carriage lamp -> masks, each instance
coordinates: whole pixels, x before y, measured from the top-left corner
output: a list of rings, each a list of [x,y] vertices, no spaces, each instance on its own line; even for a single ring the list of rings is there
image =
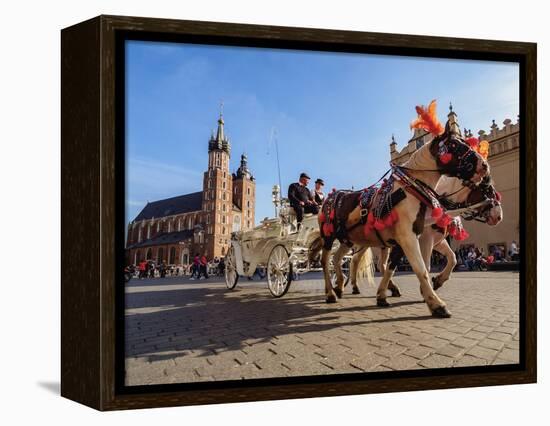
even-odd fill
[[[278,208],[280,205],[281,200],[280,195],[280,186],[277,184],[275,184],[272,189],[272,201],[275,207],[275,217],[279,216],[278,215]]]

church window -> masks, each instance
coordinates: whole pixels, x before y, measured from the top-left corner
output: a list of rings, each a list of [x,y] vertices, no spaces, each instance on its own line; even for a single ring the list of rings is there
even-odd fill
[[[161,224],[159,220],[157,223],[157,232],[160,232],[160,228]]]
[[[147,238],[148,240],[151,236],[151,227],[150,223],[147,227]]]
[[[224,226],[222,229],[222,234],[226,234],[226,229]]]
[[[226,200],[226,196],[225,192],[223,192],[222,197],[223,200],[225,201]]]
[[[251,192],[250,188],[247,188],[247,193],[249,196]]]
[[[172,225],[171,221],[168,221],[168,232],[171,232]]]
[[[226,209],[226,205],[224,203],[222,206],[222,209],[225,213]]]

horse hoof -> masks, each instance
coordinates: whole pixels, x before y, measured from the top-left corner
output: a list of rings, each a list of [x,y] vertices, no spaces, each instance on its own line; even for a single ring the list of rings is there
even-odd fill
[[[400,297],[402,296],[400,292],[399,288],[395,287],[395,288],[390,289],[391,293],[391,297]]]
[[[343,294],[342,290],[339,288],[338,287],[334,287],[333,290],[338,298],[342,298]]]
[[[391,306],[386,300],[386,299],[381,298],[377,298],[376,300],[378,308],[379,307],[387,307]]]
[[[441,306],[439,307],[438,307],[432,311],[432,316],[438,318],[449,318],[451,317],[451,313],[450,312],[446,307],[447,306]]]
[[[432,282],[434,291],[437,291],[440,287],[441,289],[442,285],[438,279],[436,278],[438,277],[432,277]]]
[[[359,288],[355,287],[354,289],[353,287],[352,294],[357,295],[355,294],[360,294],[360,292]]]
[[[326,299],[326,303],[336,303],[337,300],[335,295],[328,295]]]

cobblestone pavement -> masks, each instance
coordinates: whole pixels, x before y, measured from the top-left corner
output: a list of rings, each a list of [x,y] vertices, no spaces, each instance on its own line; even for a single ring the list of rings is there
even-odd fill
[[[393,305],[388,308],[376,308],[375,288],[362,283],[360,295],[351,295],[351,289],[347,287],[345,297],[336,304],[324,303],[323,286],[319,273],[306,274],[292,285],[288,293],[280,299],[273,298],[264,282],[241,279],[235,290],[229,291],[222,280],[190,281],[186,278],[173,278],[130,281],[126,289],[126,385],[193,382],[236,379],[418,369],[495,364],[513,364],[519,362],[519,275],[514,272],[458,272],[439,292],[453,314],[449,319],[433,319],[421,299],[416,278],[409,274],[397,276],[396,280],[404,294],[399,298],[387,298]]]

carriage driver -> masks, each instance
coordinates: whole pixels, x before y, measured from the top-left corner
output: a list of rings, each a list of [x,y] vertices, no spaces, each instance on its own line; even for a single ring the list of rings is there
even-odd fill
[[[300,228],[304,213],[310,213],[317,214],[319,210],[317,205],[309,189],[307,188],[310,178],[306,173],[301,173],[300,176],[299,181],[290,185],[288,189],[288,197],[290,204],[295,209],[298,225]]]

